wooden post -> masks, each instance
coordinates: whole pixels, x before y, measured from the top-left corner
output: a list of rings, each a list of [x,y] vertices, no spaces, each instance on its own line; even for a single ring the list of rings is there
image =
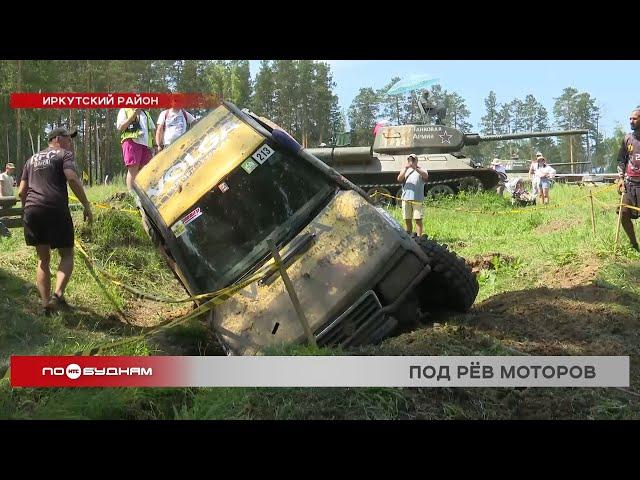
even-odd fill
[[[274,241],[271,238],[268,243],[275,261],[276,266],[278,267],[288,293],[296,311],[299,320],[306,334],[309,344],[317,346],[314,336],[310,329],[308,322],[293,286],[284,266],[281,261],[279,253]]]
[[[592,230],[594,237],[596,234],[595,218],[594,211],[592,189],[590,187],[589,194],[591,209],[591,214]]]
[[[19,109],[15,109],[16,127],[16,165],[17,169],[21,169],[22,165],[24,164],[24,160],[22,158],[22,139],[21,130],[22,126],[21,115],[21,109],[17,108]],[[17,91],[22,93],[22,61],[17,59]]]
[[[571,173],[574,174],[575,172],[574,162],[573,157],[573,153],[572,136],[569,137],[570,151],[570,155],[571,169]]]
[[[620,229],[621,223],[621,219],[623,207],[623,201],[624,195],[621,195],[619,207],[618,221],[617,224],[615,241],[614,248],[614,256],[616,255],[618,246]]]
[[[5,133],[6,145],[7,163],[11,162],[10,157],[10,150],[9,129],[10,131],[9,122],[9,96],[7,93],[6,100],[6,106],[4,103],[5,96],[3,94],[3,107],[4,119]],[[17,158],[16,161],[17,164]]]

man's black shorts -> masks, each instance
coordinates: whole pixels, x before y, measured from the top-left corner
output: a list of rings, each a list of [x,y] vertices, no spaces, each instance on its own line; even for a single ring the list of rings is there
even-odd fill
[[[30,246],[45,245],[49,245],[52,249],[73,247],[74,243],[74,231],[72,219],[69,210],[51,209],[36,207],[30,207],[24,211],[24,233],[26,244]]]

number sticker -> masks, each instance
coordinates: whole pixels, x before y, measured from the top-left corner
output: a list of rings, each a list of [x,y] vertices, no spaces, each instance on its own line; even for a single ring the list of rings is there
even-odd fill
[[[273,149],[272,149],[266,144],[265,144],[255,153],[251,156],[259,163],[262,164],[271,156],[275,153]]]

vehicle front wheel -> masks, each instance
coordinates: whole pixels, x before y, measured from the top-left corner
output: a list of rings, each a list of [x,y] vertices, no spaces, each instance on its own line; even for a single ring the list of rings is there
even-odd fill
[[[414,239],[430,259],[432,271],[418,287],[416,292],[424,311],[443,309],[464,312],[470,308],[476,299],[479,289],[478,281],[465,260],[449,250],[444,246],[423,236]]]

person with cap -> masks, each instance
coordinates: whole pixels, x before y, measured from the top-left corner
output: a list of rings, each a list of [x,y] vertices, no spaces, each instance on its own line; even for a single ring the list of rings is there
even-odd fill
[[[422,169],[418,164],[418,157],[414,154],[410,154],[407,159],[407,163],[400,172],[397,178],[398,182],[403,182],[402,193],[402,205],[403,215],[406,225],[407,232],[412,234],[412,220],[415,220],[416,228],[416,234],[422,237],[423,227],[422,221],[423,215],[424,188],[428,177],[428,172]]]
[[[632,132],[625,135],[619,150],[617,158],[618,163],[617,168],[620,180],[620,189],[619,193],[623,194],[622,202],[633,207],[640,208],[640,105],[631,112],[629,119]],[[632,220],[640,217],[640,211],[623,207],[620,218],[621,225],[630,241],[631,245],[636,251],[640,251],[636,237]]]
[[[506,167],[502,163],[500,159],[494,158],[491,163],[491,168],[498,174],[499,180],[497,190],[498,195],[502,196],[504,191],[507,180]]]
[[[12,163],[7,163],[6,165],[5,172],[0,174],[0,196],[7,197],[14,197],[14,191],[15,179],[13,175],[15,171],[15,165]]]
[[[534,170],[534,179],[538,187],[538,193],[541,200],[541,204],[549,204],[549,192],[551,184],[551,180],[555,175],[556,171],[551,166],[547,164],[544,156],[541,155],[536,158],[536,166]]]
[[[531,181],[533,190],[532,193],[536,198],[540,194],[539,179],[536,174],[536,171],[538,167],[538,159],[544,158],[541,152],[536,152],[535,156],[537,157],[532,161],[530,167],[529,172],[529,177]]]
[[[132,192],[132,185],[138,173],[152,158],[155,141],[155,137],[152,132],[156,128],[150,113],[142,109],[123,108],[119,110],[116,122],[116,126],[119,131],[124,163],[127,170],[126,182],[128,190]]]
[[[74,262],[74,228],[69,209],[67,183],[84,208],[84,220],[90,223],[92,219],[91,207],[81,182],[77,175],[72,138],[77,135],[77,130],[68,131],[64,128],[54,128],[48,135],[48,148],[35,154],[27,160],[23,170],[18,193],[22,202],[24,213],[24,233],[26,244],[35,247],[38,258],[36,282],[41,299],[44,314],[48,315],[57,309],[69,307],[64,298],[64,292],[72,274]],[[51,249],[58,249],[60,257],[54,293],[51,297],[50,259]]]

